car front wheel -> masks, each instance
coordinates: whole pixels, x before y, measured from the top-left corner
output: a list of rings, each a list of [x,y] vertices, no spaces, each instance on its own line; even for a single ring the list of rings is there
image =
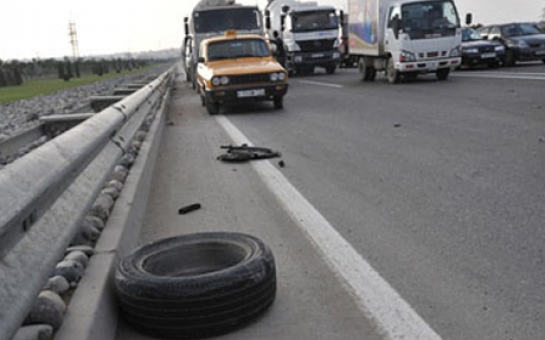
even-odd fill
[[[283,96],[276,96],[273,98],[274,108],[277,109],[282,109],[283,107]]]

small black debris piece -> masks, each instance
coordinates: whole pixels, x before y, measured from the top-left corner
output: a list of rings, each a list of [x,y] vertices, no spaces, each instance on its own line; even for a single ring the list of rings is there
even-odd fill
[[[180,215],[183,215],[193,211],[197,210],[201,208],[201,204],[197,203],[193,204],[180,208],[178,212],[179,212]]]
[[[282,160],[281,159],[278,163],[279,167],[284,168],[285,166],[285,162]]]
[[[398,123],[393,125],[394,128],[398,128],[401,127],[401,124]]]
[[[217,159],[226,162],[245,162],[250,160],[265,159],[279,157],[281,157],[281,153],[267,148],[249,146],[245,144],[241,146],[221,146],[222,149],[226,149],[227,152],[217,157]]]

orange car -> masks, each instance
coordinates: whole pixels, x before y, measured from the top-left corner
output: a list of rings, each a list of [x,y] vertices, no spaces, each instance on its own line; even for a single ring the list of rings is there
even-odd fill
[[[288,88],[288,73],[274,58],[267,42],[259,35],[238,35],[233,31],[228,31],[225,36],[212,38],[205,40],[201,43],[197,71],[197,82],[202,105],[206,107],[209,114],[217,114],[222,104],[227,102],[247,100],[269,100],[273,101],[275,109],[283,109],[283,98]]]

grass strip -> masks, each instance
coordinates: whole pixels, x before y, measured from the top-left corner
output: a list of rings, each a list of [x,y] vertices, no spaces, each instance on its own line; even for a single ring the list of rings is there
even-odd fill
[[[73,78],[68,81],[56,78],[49,79],[27,80],[20,86],[0,87],[0,104],[26,99],[38,96],[51,94],[62,90],[90,84],[108,79],[114,78],[131,74],[137,74],[150,69],[155,66],[148,66],[143,68],[131,70],[132,71],[124,70],[121,73],[111,72],[102,76],[94,75],[84,75],[79,78]]]

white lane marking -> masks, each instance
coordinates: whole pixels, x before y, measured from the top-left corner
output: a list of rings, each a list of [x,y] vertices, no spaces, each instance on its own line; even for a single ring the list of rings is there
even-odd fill
[[[541,73],[510,73],[504,72],[492,73],[483,72],[479,73],[475,72],[471,72],[469,73],[463,73],[465,74],[457,73],[453,74],[453,76],[463,78],[479,78],[500,79],[504,79],[513,80],[511,79],[520,80],[538,80],[545,81],[545,74]]]
[[[330,268],[356,301],[360,310],[377,325],[381,334],[388,340],[414,339],[423,340],[441,340],[441,338],[378,273],[330,224],[269,161],[255,161],[252,165],[266,185],[276,196],[282,206],[307,236],[320,253]],[[224,116],[220,115],[215,117],[236,145],[246,144],[253,145],[243,133]]]
[[[343,88],[343,85],[327,83],[319,82],[315,81],[303,80],[297,80],[298,83],[300,83],[314,85],[327,87],[338,88]]]

